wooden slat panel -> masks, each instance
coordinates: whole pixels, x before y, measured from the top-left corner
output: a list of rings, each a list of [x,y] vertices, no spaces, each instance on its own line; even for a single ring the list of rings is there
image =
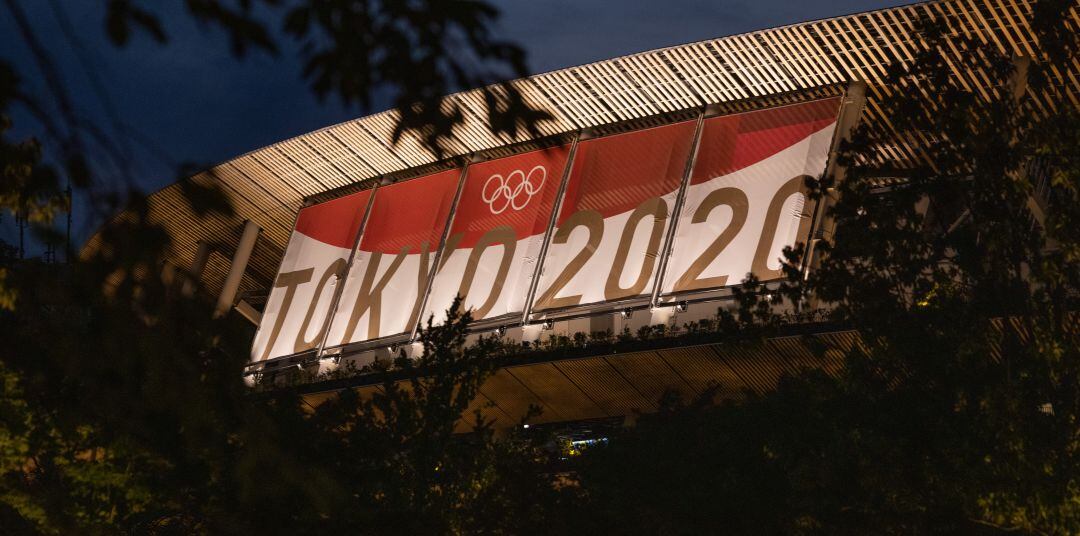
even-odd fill
[[[858,79],[869,82],[865,119],[879,140],[872,160],[929,164],[924,146],[931,141],[926,133],[899,136],[879,102],[894,91],[917,92],[927,97],[936,90],[914,82],[895,89],[882,84],[888,65],[909,63],[926,44],[915,30],[920,21],[930,19],[943,21],[955,37],[941,50],[952,67],[956,82],[987,98],[1000,91],[1002,84],[983,68],[970,68],[966,63],[973,52],[960,42],[961,37],[992,45],[1007,53],[1038,56],[1040,52],[1031,27],[1031,0],[943,0],[747,33],[643,53],[549,73],[511,82],[529,102],[548,110],[555,120],[538,126],[542,135],[549,136],[631,119],[652,118],[709,104],[724,104],[734,111],[757,106],[746,99],[756,98],[758,103],[811,98],[820,87]],[[155,217],[173,232],[173,264],[181,265],[192,255],[198,241],[250,218],[265,229],[264,238],[282,250],[291,219],[302,199],[402,170],[434,164],[436,157],[415,133],[407,133],[395,144],[392,135],[397,114],[391,110],[337,125],[246,154],[212,169],[212,179],[221,181],[236,206],[236,221],[200,221],[180,197],[168,189],[152,194]],[[461,105],[466,121],[446,143],[447,157],[500,148],[509,141],[527,141],[523,132],[514,140],[493,136],[486,126],[486,107],[478,89],[450,96],[447,101]],[[1051,86],[1044,92],[1029,91],[1024,106],[1037,116],[1044,115],[1063,103],[1080,104],[1080,62],[1050,67]],[[1074,5],[1067,21],[1080,30],[1080,12]],[[256,259],[260,272],[277,259]],[[928,105],[925,113],[941,113]]]
[[[678,375],[686,381],[697,392],[694,394],[701,394],[714,385],[718,387],[718,392],[725,398],[737,398],[743,390],[749,388],[746,382],[736,375],[732,369],[715,356],[712,350],[707,347],[694,347],[692,348],[676,348],[657,351],[658,355],[674,369]]]
[[[483,395],[497,403],[501,411],[505,413],[512,422],[520,421],[528,412],[530,406],[537,406],[543,411],[539,419],[549,421],[567,420],[552,408],[546,405],[506,369],[501,369],[488,378],[481,388]]]
[[[655,405],[669,389],[678,393],[685,399],[691,398],[695,394],[695,390],[682,378],[656,352],[638,352],[636,353],[618,354],[605,357],[609,364],[621,373],[645,399]]]
[[[608,415],[631,415],[637,412],[649,411],[655,409],[654,401],[647,400],[609,364],[601,357],[561,361],[553,364],[573,381],[575,385],[579,388]]]
[[[609,416],[603,409],[591,400],[561,372],[555,367],[549,363],[524,366],[508,369],[509,373],[520,381],[549,407],[562,416],[573,415],[575,420],[579,419]]]

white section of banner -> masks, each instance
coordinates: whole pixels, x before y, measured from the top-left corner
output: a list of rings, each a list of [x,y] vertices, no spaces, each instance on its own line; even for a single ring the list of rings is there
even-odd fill
[[[358,342],[405,333],[412,327],[411,319],[414,311],[419,307],[420,291],[425,285],[435,256],[435,252],[396,255],[358,251],[354,258],[353,265],[346,280],[336,313],[332,320],[327,339],[327,347]]]
[[[652,292],[658,258],[677,192],[673,191],[660,197],[647,200],[634,209],[601,220],[599,213],[591,211],[580,211],[572,215],[556,228],[549,246],[534,307],[537,311],[583,305],[647,295]],[[588,216],[580,217],[583,212],[592,213],[591,221],[601,221],[599,237],[593,237]],[[664,204],[663,219],[656,220],[657,198]],[[634,223],[629,221],[636,212],[639,216]],[[627,225],[633,223],[633,228],[627,232]],[[561,286],[552,293],[554,284]]]
[[[335,274],[343,274],[350,250],[327,244],[296,231],[292,234],[276,280],[263,311],[261,322],[253,343],[251,355],[253,362],[289,355],[314,348],[320,343],[321,330],[326,320],[338,280]]]
[[[508,252],[504,244],[495,244],[487,247],[478,256],[474,253],[477,248],[462,248],[451,251],[442,268],[435,277],[426,310],[420,320],[426,325],[427,320],[432,314],[435,325],[445,322],[447,310],[455,297],[460,291],[467,272],[473,272],[472,281],[464,283],[469,286],[462,306],[467,310],[473,310],[475,320],[498,317],[506,314],[523,312],[526,299],[541,248],[544,235],[538,234],[515,242],[505,277],[500,278],[499,273]],[[481,310],[494,293],[498,295],[485,312]],[[469,266],[475,262],[475,269]]]
[[[824,171],[835,125],[818,131],[774,155],[738,171],[688,186],[662,288],[664,294],[740,284],[750,272],[761,240],[770,240],[766,265],[769,272],[781,269],[782,249],[809,238],[797,236],[803,216],[805,199],[802,193],[793,193],[785,196],[773,236],[762,236],[769,207],[784,185],[805,175],[817,178]],[[736,211],[732,205],[741,203],[740,191],[745,198],[745,220],[734,223],[740,230],[719,252],[709,251],[732,225]],[[717,196],[725,188],[730,189],[727,196]],[[720,283],[721,276],[727,280]]]

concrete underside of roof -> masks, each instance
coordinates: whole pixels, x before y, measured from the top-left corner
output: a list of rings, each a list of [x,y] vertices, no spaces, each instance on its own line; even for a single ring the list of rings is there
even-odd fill
[[[779,329],[774,336],[742,341],[720,340],[719,334],[711,333],[632,343],[634,348],[620,352],[619,347],[606,345],[502,358],[456,426],[459,432],[471,432],[477,408],[498,432],[520,425],[532,406],[540,408],[541,414],[527,421],[531,425],[547,425],[557,430],[571,424],[598,421],[601,428],[613,423],[632,424],[638,415],[655,412],[662,397],[670,391],[689,401],[711,390],[715,401],[740,400],[751,394],[761,395],[774,390],[783,376],[816,369],[836,378],[842,371],[847,355],[868,353],[864,336],[857,331],[828,321],[787,325]],[[354,389],[364,398],[383,390],[383,377],[374,373],[350,378],[312,383],[295,387],[312,410],[345,389]],[[990,329],[1023,345],[1033,344],[1032,335],[1022,317],[995,318]],[[1068,315],[1067,332],[1080,334],[1080,312]],[[1002,356],[1001,339],[991,344],[988,359],[999,360]],[[397,379],[398,385],[407,387],[408,379]]]
[[[562,358],[548,354],[536,359],[506,359],[487,380],[457,426],[462,433],[471,429],[474,411],[479,408],[498,431],[520,425],[532,405],[541,409],[541,415],[529,420],[529,424],[564,423],[607,418],[622,418],[629,424],[640,414],[654,412],[666,391],[673,391],[688,401],[714,388],[717,400],[738,399],[749,393],[761,394],[774,389],[782,375],[795,373],[804,369],[819,369],[833,375],[841,369],[845,356],[861,341],[857,331],[832,330],[775,337],[752,343],[732,343],[716,342],[682,345],[657,341],[649,349],[589,355],[586,348],[573,351],[576,356]],[[313,408],[338,394],[342,389],[355,389],[364,397],[382,391],[382,378],[376,374],[299,386],[304,401]],[[399,380],[399,385],[406,385],[408,380]]]

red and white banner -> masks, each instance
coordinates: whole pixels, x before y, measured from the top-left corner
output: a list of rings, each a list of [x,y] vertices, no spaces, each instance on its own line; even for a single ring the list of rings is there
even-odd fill
[[[419,315],[420,304],[451,208],[461,172],[454,169],[378,188],[352,265],[349,271],[327,338],[327,347],[370,340],[410,331]]]
[[[523,312],[538,258],[563,175],[569,147],[562,146],[470,165],[444,250],[421,321],[433,315],[436,324],[443,322],[455,296],[462,295],[464,308],[472,310],[475,321]]]
[[[652,292],[657,262],[693,142],[695,123],[691,121],[585,141],[579,144],[569,177],[556,228],[550,240],[534,307],[537,311],[557,309],[647,295]]]
[[[252,348],[253,361],[294,354],[315,348],[324,340],[331,347],[407,333],[430,314],[439,323],[457,294],[478,320],[523,313],[544,240],[549,241],[531,311],[543,312],[651,296],[677,198],[694,142],[695,122],[691,121],[580,142],[566,178],[565,191],[551,235],[546,234],[568,159],[568,147],[534,151],[469,166],[438,267],[433,266],[461,177],[461,170],[450,170],[388,186],[364,192],[303,209],[299,215]],[[812,217],[803,186],[807,177],[818,177],[826,167],[841,100],[835,98],[705,120],[660,290],[665,298],[739,284],[750,272],[763,281],[781,277],[783,247],[807,240]],[[436,274],[424,311],[424,292],[433,270]],[[346,262],[360,233],[351,266]],[[341,296],[330,320],[335,295]],[[347,270],[340,294],[336,286]],[[365,226],[359,229],[370,204]]]
[[[336,200],[301,209],[281,263],[278,274],[264,309],[251,352],[252,361],[257,361],[294,354],[315,348],[321,343],[338,280],[345,273],[348,257],[353,247],[371,195],[371,191],[362,191]]]
[[[812,215],[806,201],[804,182],[807,177],[819,177],[825,170],[841,99],[827,99],[807,103],[714,118],[705,121],[697,157],[686,194],[662,287],[663,293],[677,293],[739,285],[749,272],[764,281],[781,277],[782,248],[807,241]]]

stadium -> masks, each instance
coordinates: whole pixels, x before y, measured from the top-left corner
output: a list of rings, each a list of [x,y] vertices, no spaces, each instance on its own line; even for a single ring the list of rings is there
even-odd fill
[[[299,388],[312,404],[343,389],[379,390],[377,370],[399,352],[417,354],[416,331],[429,316],[439,322],[457,295],[474,314],[474,337],[498,335],[520,351],[506,354],[473,403],[502,427],[517,425],[532,405],[543,411],[533,422],[590,427],[620,424],[653,409],[668,389],[693,397],[716,385],[723,398],[770,390],[783,373],[806,367],[834,369],[860,337],[844,327],[809,319],[758,345],[731,345],[703,335],[748,272],[767,284],[781,277],[781,252],[787,245],[809,244],[801,270],[814,270],[813,244],[832,239],[835,230],[826,215],[828,197],[816,202],[806,195],[804,178],[843,173],[834,157],[840,144],[857,125],[875,133],[874,158],[901,164],[919,162],[930,137],[901,136],[894,130],[880,102],[895,91],[934,93],[934,86],[889,87],[887,69],[913,61],[922,46],[919,25],[930,21],[945,25],[956,43],[943,53],[954,61],[953,77],[982,92],[1000,91],[992,73],[967,67],[965,40],[991,44],[1022,65],[1041,54],[1031,26],[1031,4],[1024,0],[944,0],[814,21],[635,54],[515,80],[512,85],[533,105],[553,115],[536,136],[501,137],[491,134],[478,90],[447,96],[466,112],[447,144],[449,153],[436,157],[413,132],[393,141],[397,115],[391,110],[335,125],[245,154],[189,178],[227,192],[236,216],[196,216],[176,183],[147,197],[151,217],[174,237],[166,270],[217,299],[219,315],[234,310],[256,326],[248,378],[271,384],[301,375],[308,379]],[[1008,90],[1023,93],[1032,113],[1079,101],[1080,83],[1073,65],[1062,67],[1047,91],[1027,90],[1020,79]],[[1071,24],[1080,25],[1075,6]]]

